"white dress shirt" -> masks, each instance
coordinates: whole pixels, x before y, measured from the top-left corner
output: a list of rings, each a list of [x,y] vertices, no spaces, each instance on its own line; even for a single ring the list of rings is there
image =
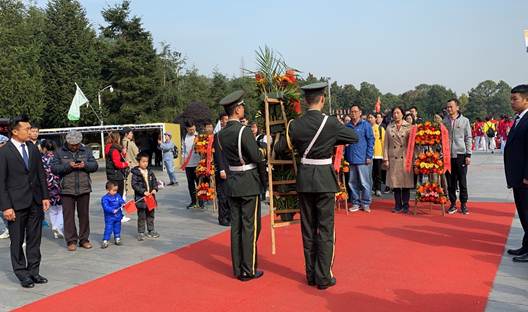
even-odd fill
[[[520,121],[528,111],[528,108],[526,109],[517,116],[520,118],[516,118],[516,120],[514,124],[514,128],[516,126],[519,121],[520,123]]]
[[[25,149],[29,160],[29,152],[28,148],[27,143],[20,142],[16,140],[13,138],[10,139],[10,140],[14,145],[17,149],[19,153],[22,158],[23,159],[22,144],[25,144]]]

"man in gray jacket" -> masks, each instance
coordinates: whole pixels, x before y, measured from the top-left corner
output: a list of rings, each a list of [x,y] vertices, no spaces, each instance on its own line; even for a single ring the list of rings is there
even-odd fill
[[[78,242],[81,247],[87,249],[93,248],[89,240],[90,229],[89,222],[89,204],[90,194],[92,190],[91,185],[90,173],[96,172],[98,168],[98,164],[93,156],[92,151],[87,147],[81,144],[82,136],[80,132],[73,130],[66,135],[66,143],[62,148],[58,149],[52,161],[52,172],[61,177],[61,192],[63,203],[64,231],[64,235],[67,245],[68,251],[75,251],[77,247]],[[79,221],[79,234],[77,231],[75,220],[75,211],[76,209]]]
[[[467,167],[471,161],[471,149],[472,143],[471,126],[469,120],[459,112],[459,101],[456,99],[450,99],[447,103],[447,108],[448,116],[443,120],[449,132],[449,137],[451,152],[451,171],[446,173],[449,199],[451,204],[448,213],[453,214],[457,212],[456,202],[458,197],[456,195],[457,185],[460,192],[459,197],[461,204],[461,212],[466,215],[469,214],[467,206],[468,195],[466,178],[467,174]]]

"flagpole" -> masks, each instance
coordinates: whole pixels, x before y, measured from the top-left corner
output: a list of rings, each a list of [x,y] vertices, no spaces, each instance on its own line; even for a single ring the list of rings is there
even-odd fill
[[[104,160],[106,157],[104,150],[105,147],[104,132],[103,128],[104,124],[102,106],[102,99],[101,94],[104,90],[109,89],[109,90],[112,94],[114,90],[112,86],[113,85],[109,85],[98,91],[98,101],[100,116],[99,120],[100,120],[101,131],[100,133],[101,143],[101,147],[103,158]]]

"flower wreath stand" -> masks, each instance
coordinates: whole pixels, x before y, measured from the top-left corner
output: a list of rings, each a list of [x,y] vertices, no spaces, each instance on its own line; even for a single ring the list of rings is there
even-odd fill
[[[344,209],[348,216],[348,208],[347,204],[349,196],[347,191],[345,174],[349,172],[349,165],[343,157],[344,149],[344,145],[339,145],[341,146],[336,147],[334,155],[334,170],[336,171],[338,179],[339,192],[335,196],[335,210],[338,211]]]
[[[196,194],[197,202],[201,201],[206,202],[212,202],[213,208],[213,212],[217,211],[216,187],[215,182],[215,167],[213,163],[213,158],[212,153],[214,152],[213,145],[214,135],[200,134],[195,139],[195,152],[201,156],[201,159],[196,168],[195,171],[198,178],[198,184]]]
[[[415,216],[419,211],[419,202],[429,203],[429,214],[431,214],[434,205],[439,205],[443,216],[445,213],[445,205],[447,202],[447,195],[445,190],[447,189],[447,181],[444,173],[450,169],[450,153],[449,136],[446,128],[443,124],[427,121],[414,126],[411,130],[406,158],[406,169],[409,173],[412,165],[413,171],[417,177],[416,192],[413,213]],[[424,213],[422,209],[420,213]]]

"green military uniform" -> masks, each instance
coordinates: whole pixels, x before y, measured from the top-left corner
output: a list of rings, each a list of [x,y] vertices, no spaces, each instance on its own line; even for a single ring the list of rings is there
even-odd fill
[[[265,173],[265,169],[261,153],[249,127],[245,127],[237,120],[230,119],[225,128],[218,133],[218,142],[229,165],[226,193],[231,211],[231,248],[233,271],[235,276],[242,280],[254,278],[257,273],[257,241],[261,228],[259,195],[264,188],[262,180]],[[242,105],[243,91],[236,91],[221,100],[220,104],[225,106],[232,105]]]
[[[344,144],[356,143],[358,139],[353,129],[344,127],[335,117],[325,116],[320,110],[308,110],[304,115],[296,119],[289,127],[293,145],[302,157],[297,176],[297,189],[301,213],[301,224],[307,280],[309,284],[316,284],[323,287],[331,285],[333,278],[331,270],[334,258],[334,245],[335,241],[334,222],[335,193],[339,191],[337,176],[332,163],[332,157],[334,146]],[[305,93],[314,92],[324,93],[325,83],[315,83],[302,88]],[[313,141],[318,132],[318,137]]]

